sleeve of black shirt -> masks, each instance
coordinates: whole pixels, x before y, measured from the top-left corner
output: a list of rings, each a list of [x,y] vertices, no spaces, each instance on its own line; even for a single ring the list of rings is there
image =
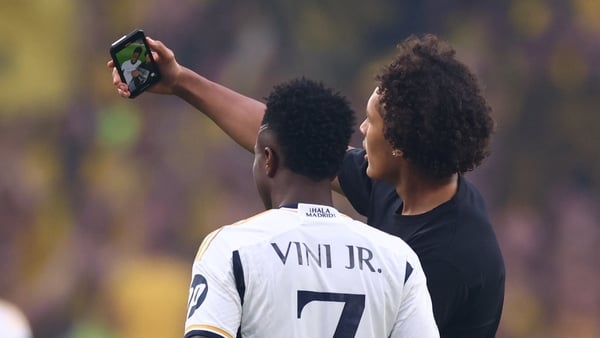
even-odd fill
[[[371,179],[366,174],[367,162],[364,158],[366,152],[362,149],[351,149],[346,152],[341,169],[338,175],[338,180],[343,191],[346,197],[356,211],[362,215],[367,216],[372,185]]]
[[[461,272],[455,267],[447,261],[440,259],[431,259],[425,258],[420,260],[427,279],[427,285],[432,301],[434,316],[437,324],[440,331],[444,331],[448,323],[466,301],[468,294],[468,290]]]

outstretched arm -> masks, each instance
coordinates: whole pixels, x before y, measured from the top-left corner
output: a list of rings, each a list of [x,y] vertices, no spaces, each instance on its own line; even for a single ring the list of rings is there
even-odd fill
[[[265,105],[258,101],[238,93],[221,85],[211,81],[184,67],[182,73],[174,89],[174,93],[202,112],[210,118],[236,142],[247,150],[253,152],[257,134],[265,111]]]
[[[153,56],[162,75],[161,81],[149,89],[150,92],[161,94],[175,95],[181,98],[210,118],[237,143],[252,153],[258,129],[261,123],[265,108],[264,104],[209,80],[189,69],[177,63],[174,53],[161,42],[153,39],[147,38],[148,43],[153,52]],[[126,84],[122,82],[112,60],[106,65],[112,69],[113,83],[122,97],[129,97],[130,93]]]
[[[211,119],[237,143],[247,150],[253,152],[257,134],[265,111],[265,105],[261,102],[236,92],[226,87],[207,79],[178,63],[173,52],[161,42],[147,37],[147,41],[153,52],[153,56],[162,75],[160,82],[151,87],[149,91],[154,93],[178,96],[203,113]],[[117,88],[119,94],[124,97],[129,97],[130,93],[127,84],[122,82],[112,60],[106,64],[112,71],[113,83]],[[332,190],[344,195],[336,177],[332,182]]]

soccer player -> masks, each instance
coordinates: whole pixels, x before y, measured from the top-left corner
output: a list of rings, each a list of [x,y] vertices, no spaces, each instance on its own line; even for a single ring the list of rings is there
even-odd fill
[[[393,61],[377,78],[377,85],[367,104],[367,116],[361,127],[365,149],[347,150],[342,168],[332,187],[346,196],[357,211],[366,216],[369,225],[404,239],[418,255],[426,275],[434,312],[441,338],[466,337],[491,338],[495,336],[501,316],[504,296],[505,273],[503,259],[481,193],[462,175],[478,166],[488,154],[493,122],[490,116],[491,110],[481,93],[475,77],[466,66],[456,59],[454,50],[435,35],[411,37],[402,42]],[[164,79],[150,91],[177,95],[208,116],[240,145],[251,151],[265,110],[262,103],[217,84],[178,64],[172,51],[159,42],[148,38]],[[121,96],[130,96],[127,89],[113,68],[113,82]]]
[[[134,50],[130,59],[122,63],[121,69],[125,78],[125,80],[128,85],[128,89],[133,92],[137,85],[136,81],[140,74],[138,68],[142,63],[139,58],[142,51],[142,47],[138,46]]]
[[[331,181],[339,170],[353,129],[353,113],[345,98],[318,83],[302,78],[275,87],[267,99],[266,110],[255,144],[253,172],[256,185],[267,211],[245,220],[218,229],[205,238],[195,258],[186,322],[185,337],[336,337],[439,337],[423,272],[417,256],[402,240],[347,217],[332,207]]]

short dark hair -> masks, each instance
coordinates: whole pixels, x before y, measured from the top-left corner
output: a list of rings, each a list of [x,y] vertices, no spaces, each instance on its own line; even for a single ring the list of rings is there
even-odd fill
[[[354,127],[354,113],[345,97],[322,84],[302,77],[276,86],[266,98],[266,109],[262,124],[268,124],[269,129],[273,131],[283,153],[284,165],[292,171],[310,178],[316,181],[334,178],[339,170]]]
[[[384,136],[393,147],[402,150],[405,158],[422,170],[431,178],[446,178],[455,173],[462,174],[477,167],[490,152],[490,139],[494,126],[491,116],[491,109],[482,95],[475,77],[464,64],[456,60],[454,50],[434,35],[429,34],[422,37],[411,36],[398,45],[398,56],[377,77],[384,124]]]
[[[136,53],[141,54],[143,49],[142,48],[141,46],[137,46],[134,50],[133,53]]]

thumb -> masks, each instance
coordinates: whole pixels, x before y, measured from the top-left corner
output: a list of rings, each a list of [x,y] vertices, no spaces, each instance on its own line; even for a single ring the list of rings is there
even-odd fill
[[[149,37],[146,37],[146,41],[147,41],[152,50],[157,52],[160,54],[164,54],[166,50],[166,46],[161,42],[157,40],[155,40]]]

